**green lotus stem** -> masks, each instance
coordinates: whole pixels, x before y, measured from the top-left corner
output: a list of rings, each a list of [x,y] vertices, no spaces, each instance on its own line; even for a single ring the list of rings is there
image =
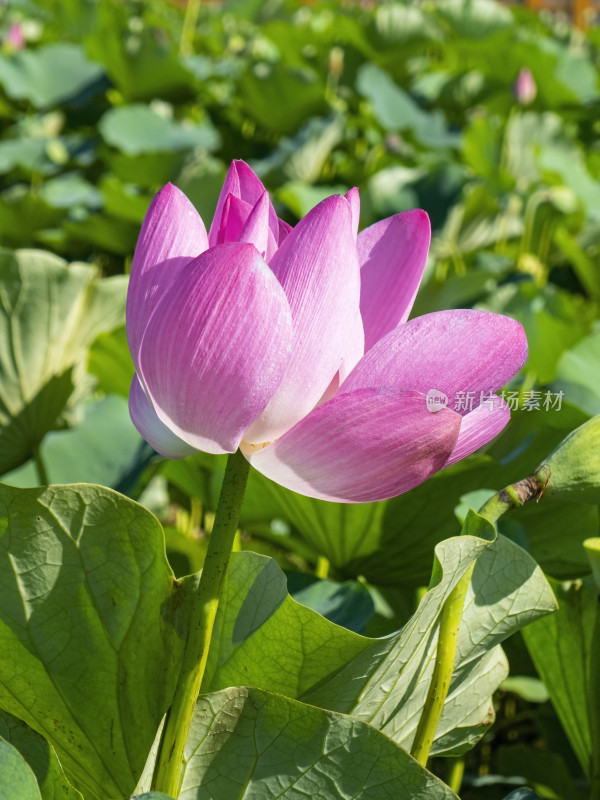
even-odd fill
[[[584,541],[584,547],[592,569],[593,578],[598,592],[593,633],[591,643],[589,683],[589,716],[591,747],[590,771],[589,775],[591,787],[590,800],[600,800],[600,537],[594,537]]]
[[[249,463],[238,450],[229,456],[208,548],[195,599],[187,642],[184,653],[181,670],[172,705],[168,711],[158,753],[152,788],[178,799],[183,779],[183,755],[197,699],[202,687],[213,629],[225,576],[233,546],[250,467]]]
[[[458,796],[460,792],[465,768],[465,762],[464,758],[454,757],[450,761],[447,783],[451,790],[455,792]]]
[[[458,637],[465,599],[475,563],[474,561],[457,583],[447,598],[441,611],[437,648],[433,673],[422,714],[417,729],[411,750],[411,754],[422,766],[426,765],[449,689],[454,667]]]
[[[422,766],[426,765],[449,689],[454,667],[459,630],[463,612],[464,602],[475,564],[474,562],[460,579],[445,601],[440,617],[438,640],[434,669],[424,706],[417,728],[411,751],[413,756]],[[509,486],[492,496],[480,509],[479,513],[494,524],[506,512],[534,498],[539,498],[543,492],[543,487],[536,476],[531,476]]]
[[[330,562],[326,557],[319,555],[317,561],[315,570],[315,574],[317,578],[322,579],[327,579],[329,575],[330,567]]]
[[[591,769],[590,779],[591,787],[590,800],[600,800],[600,594],[596,606],[596,613],[592,640],[590,660],[590,704],[589,711],[591,742]]]
[[[193,41],[201,4],[201,0],[188,0],[184,20],[180,42],[180,53],[184,55],[190,54],[193,49]]]
[[[49,485],[49,480],[47,470],[43,459],[41,453],[39,444],[33,447],[32,451],[32,455],[35,465],[40,485],[45,486]]]

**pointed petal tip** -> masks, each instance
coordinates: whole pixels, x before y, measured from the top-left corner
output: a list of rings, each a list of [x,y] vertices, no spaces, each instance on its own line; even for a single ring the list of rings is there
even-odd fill
[[[328,221],[335,219],[343,224],[348,224],[349,228],[349,232],[352,232],[354,220],[353,206],[343,195],[338,194],[328,196],[321,201],[308,212],[301,222],[312,220],[323,218]]]
[[[348,202],[350,209],[353,233],[355,238],[357,238],[359,225],[360,211],[360,199],[359,192],[357,187],[353,187],[344,195],[344,199]]]
[[[167,182],[157,193],[154,197],[160,197],[165,199],[169,199],[177,197],[182,197],[189,202],[190,202],[184,192],[171,182]]]
[[[152,218],[152,224],[156,224],[156,219],[167,219],[174,224],[191,223],[197,225],[200,219],[202,233],[205,237],[205,228],[195,207],[186,194],[173,183],[167,182],[155,195],[149,207],[146,218]]]
[[[472,454],[493,440],[506,426],[510,419],[510,408],[507,402],[498,396],[494,396],[463,417],[457,441],[445,465],[446,468]]]

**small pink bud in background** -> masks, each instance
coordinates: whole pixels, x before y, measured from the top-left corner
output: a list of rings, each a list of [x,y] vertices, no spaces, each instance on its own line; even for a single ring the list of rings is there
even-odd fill
[[[18,23],[12,23],[8,33],[3,41],[13,49],[18,50],[24,49],[25,45],[25,39],[23,33],[22,26]]]
[[[537,86],[534,78],[530,70],[526,68],[522,68],[515,83],[514,90],[515,96],[518,103],[524,106],[531,104],[537,95]]]

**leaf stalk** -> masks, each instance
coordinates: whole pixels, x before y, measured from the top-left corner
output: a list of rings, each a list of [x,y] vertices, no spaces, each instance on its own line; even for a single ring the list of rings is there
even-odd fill
[[[469,568],[459,580],[446,599],[441,612],[434,668],[426,699],[411,749],[411,755],[425,768],[433,744],[453,674],[460,626],[466,595],[476,561]],[[539,499],[544,492],[537,476],[530,476],[505,488],[491,497],[480,509],[479,514],[485,517],[494,524],[504,513],[533,499]],[[593,800],[600,800],[600,795]]]
[[[440,619],[437,648],[434,668],[422,714],[417,729],[410,754],[425,768],[448,692],[454,668],[459,631],[465,599],[475,563],[473,562],[457,583],[447,598],[442,608]]]
[[[182,785],[184,768],[184,750],[191,725],[196,702],[202,688],[212,634],[224,580],[233,547],[250,466],[248,462],[239,451],[229,456],[208,548],[195,599],[189,631],[180,674],[173,701],[167,715],[158,753],[152,788],[178,799]]]

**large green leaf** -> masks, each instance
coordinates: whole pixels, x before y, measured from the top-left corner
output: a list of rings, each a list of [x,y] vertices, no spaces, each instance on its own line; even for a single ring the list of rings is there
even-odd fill
[[[88,798],[120,798],[134,791],[162,717],[171,700],[185,636],[185,625],[180,607],[186,592],[174,578],[165,558],[163,533],[156,519],[142,507],[102,487],[77,485],[69,487],[54,486],[41,490],[0,489],[0,651],[0,706],[26,723],[52,744],[69,779]]]
[[[591,715],[600,713],[599,709],[594,709],[591,701],[590,658],[598,600],[598,591],[591,579],[553,585],[559,604],[558,612],[524,630],[523,635],[531,657],[540,676],[546,685],[552,702],[573,749],[585,773],[590,777],[592,764]]]
[[[0,738],[0,787],[4,794],[9,791],[11,800],[42,800],[39,788],[34,774],[30,767],[17,749],[7,742]]]
[[[541,792],[545,797],[552,796],[564,798],[570,800],[588,800],[589,796],[588,792],[575,782],[570,774],[567,764],[561,754],[553,751],[546,751],[522,744],[500,746],[495,754],[496,767],[502,775],[519,775]],[[527,794],[522,800],[528,800]],[[535,793],[531,797],[538,798]]]
[[[289,593],[296,601],[313,609],[330,621],[358,633],[364,633],[367,624],[376,611],[372,596],[364,582],[352,581],[341,583],[327,579],[319,579],[306,573],[294,572],[286,572]]]
[[[307,118],[327,111],[325,100],[325,87],[322,75],[310,66],[292,67],[282,61],[274,64],[259,64],[253,69],[247,69],[240,81],[240,96],[243,100],[245,112],[270,131],[279,134],[292,134]],[[285,47],[285,42],[279,42],[280,46]]]
[[[250,684],[295,698],[301,697],[312,687],[340,669],[369,645],[370,640],[330,622],[315,612],[292,599],[287,593],[286,578],[274,560],[249,552],[233,554],[225,581],[224,594],[218,614],[213,641],[218,642],[218,647],[211,648],[205,675],[205,686],[210,692],[230,686]]]
[[[46,740],[17,718],[5,712],[0,710],[0,738],[16,748],[35,774],[43,800],[81,800],[81,794],[72,787],[66,778],[55,752]],[[0,771],[0,793],[5,794],[7,786],[4,782],[4,777]]]
[[[493,527],[485,520],[470,511],[461,536],[444,541],[436,547],[436,562],[433,575],[434,586],[425,596],[415,614],[398,634],[377,641],[329,680],[305,695],[305,699],[357,717],[374,725],[407,748],[411,745],[425,699],[433,667],[440,611],[449,593],[473,561],[477,559],[465,605],[460,631],[455,669],[432,751],[436,753],[460,753],[474,744],[493,720],[492,694],[506,675],[506,662],[499,643],[521,627],[556,608],[553,594],[542,572],[530,556],[504,537],[495,538]]]
[[[142,23],[134,33],[123,34],[129,24],[130,7],[112,4],[99,3],[85,8],[93,17],[90,34],[85,42],[87,52],[90,57],[103,64],[113,83],[127,100],[149,100],[159,97],[163,98],[193,96],[194,79],[191,73],[185,68],[179,55],[163,31]],[[81,8],[78,2],[77,13],[81,16]],[[136,21],[143,22],[136,15]]]
[[[89,350],[88,371],[98,379],[98,389],[107,394],[117,394],[128,399],[130,388],[134,373],[134,365],[127,345],[126,332],[124,327],[99,335]]]
[[[461,628],[457,665],[435,745],[435,752],[460,752],[475,742],[494,719],[490,696],[506,675],[506,662],[498,643],[520,627],[555,608],[552,592],[536,563],[516,545],[500,536],[495,542],[493,529],[484,519],[471,515],[467,524],[480,532],[448,540],[437,546],[436,583],[405,627],[395,635],[377,640],[367,639],[330,623],[286,596],[285,579],[274,561],[249,553],[235,554],[228,573],[223,601],[217,618],[215,640],[220,644],[210,652],[206,676],[209,691],[246,683],[365,720],[405,746],[410,746],[422,708],[433,664],[439,618],[444,601],[468,566],[478,557]]]
[[[83,412],[83,422],[68,430],[52,432],[45,438],[40,451],[50,483],[67,483],[86,482],[100,484],[125,492],[136,482],[140,474],[154,455],[154,451],[140,436],[130,419],[127,401],[123,397],[109,396],[85,405]],[[24,488],[38,485],[39,480],[34,463],[31,461],[16,470],[8,473],[3,477],[3,483]]]
[[[556,380],[552,387],[557,391],[563,391],[566,398],[572,403],[592,415],[600,413],[600,329],[598,328],[572,347],[565,351],[558,362]]]
[[[46,174],[52,174],[56,172],[58,166],[48,157],[48,148],[52,140],[48,137],[28,137],[20,136],[19,138],[0,140],[0,173],[7,173],[16,168],[21,168],[28,171]]]
[[[208,120],[198,125],[182,125],[157,113],[147,105],[135,104],[118,108],[114,108],[106,112],[99,123],[99,129],[105,141],[128,155],[135,156],[151,153],[187,150],[194,147],[199,147],[209,150],[215,149],[219,144],[219,135]]]
[[[166,795],[161,792],[157,792],[151,791],[153,792],[146,793],[139,795],[135,795],[135,800],[171,800],[173,799]]]
[[[84,264],[67,265],[63,260],[41,251],[0,252],[0,474],[16,467],[28,460],[47,432],[58,427],[77,386],[81,387],[87,348],[100,332],[113,329],[123,322],[127,279],[122,276],[99,281],[96,269]]]
[[[376,118],[385,130],[411,130],[419,141],[432,147],[440,147],[458,145],[457,136],[448,132],[444,116],[440,111],[428,112],[421,109],[410,96],[394,83],[390,75],[374,64],[366,64],[360,68],[357,79],[357,90],[370,101]]]
[[[308,796],[321,800],[456,800],[456,795],[394,743],[370,726],[350,717],[330,712],[254,688],[231,688],[217,693],[202,696],[197,706],[185,753],[187,763],[180,799],[185,800],[239,800],[253,797],[262,800],[299,800]]]
[[[443,0],[434,6],[436,14],[450,26],[453,33],[471,40],[483,39],[508,27],[514,22],[510,10],[491,0]]]
[[[0,56],[0,83],[9,97],[16,99],[26,99],[39,108],[51,106],[68,100],[99,80],[103,74],[102,68],[87,59],[81,47],[73,43],[61,42],[44,45],[35,51],[25,50],[9,56]]]

